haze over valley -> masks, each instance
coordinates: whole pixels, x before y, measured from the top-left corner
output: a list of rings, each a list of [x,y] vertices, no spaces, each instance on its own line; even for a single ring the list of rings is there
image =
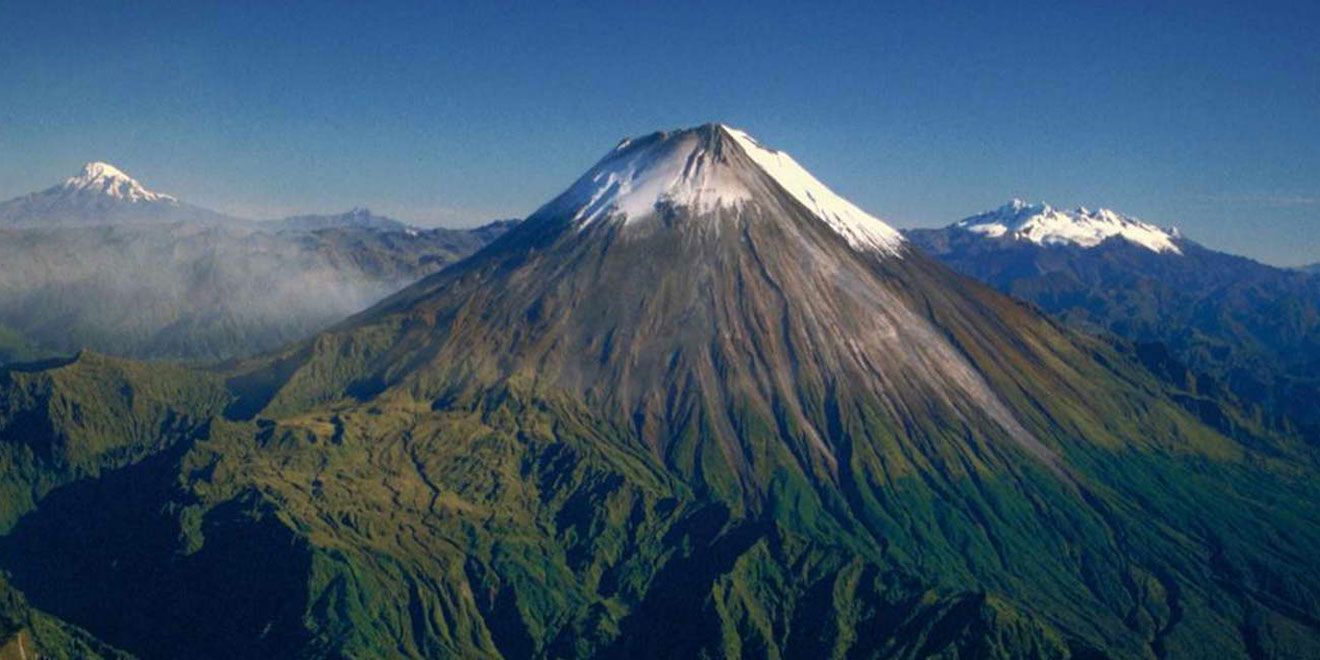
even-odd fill
[[[189,205],[168,194],[153,192],[110,164],[88,162],[79,175],[49,189],[0,204],[0,307],[0,362],[68,354],[84,349],[134,358],[212,361],[257,353],[309,335],[363,309],[412,282],[476,251],[510,225],[499,221],[472,230],[422,229],[360,209],[334,215],[308,215],[263,221],[241,220]]]

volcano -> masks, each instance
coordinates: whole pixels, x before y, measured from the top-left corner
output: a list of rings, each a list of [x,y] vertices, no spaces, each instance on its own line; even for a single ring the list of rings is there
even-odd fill
[[[728,126],[712,124],[623,141],[572,186],[492,244],[312,339],[260,358],[206,372],[150,371],[93,356],[7,375],[1,431],[19,475],[40,475],[34,497],[0,547],[0,560],[32,604],[122,648],[150,657],[260,655],[461,657],[1306,657],[1320,649],[1320,516],[1314,447],[1262,427],[1228,402],[1186,391],[1126,343],[1073,333],[1038,312],[923,257],[893,228],[838,196],[789,157]],[[132,552],[143,537],[122,530],[151,520],[151,552]],[[108,475],[45,493],[57,481],[103,472]],[[130,578],[151,575],[151,594]]]
[[[199,223],[238,223],[242,222],[216,212],[188,204],[171,195],[150,190],[115,166],[105,162],[87,162],[77,174],[66,179],[62,184],[0,203],[0,226],[44,226],[122,224]]]
[[[961,286],[908,249],[900,233],[831,192],[788,157],[720,124],[625,141],[563,194],[535,213],[507,238],[462,266],[412,287],[329,336],[371,355],[350,383],[311,377],[275,397],[274,409],[332,400],[343,391],[382,393],[399,388],[424,399],[451,396],[454,388],[486,387],[512,377],[573,395],[631,423],[649,447],[683,466],[713,460],[737,472],[749,495],[761,495],[753,454],[766,450],[742,442],[747,433],[781,435],[773,450],[790,452],[798,470],[834,476],[839,465],[830,427],[869,409],[897,428],[919,424],[933,411],[956,426],[982,430],[1003,451],[1025,451],[1038,461],[1055,464],[1055,452],[1024,428],[959,347],[925,313],[929,296]],[[966,295],[944,304],[966,327],[1009,322],[1001,318],[968,318],[991,313]],[[359,344],[363,335],[381,339],[381,327],[395,329],[386,347]],[[308,367],[315,373],[318,355],[311,354]]]

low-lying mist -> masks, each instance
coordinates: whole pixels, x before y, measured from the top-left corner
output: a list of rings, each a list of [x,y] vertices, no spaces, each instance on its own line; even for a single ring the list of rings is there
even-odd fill
[[[150,359],[215,360],[260,352],[306,336],[363,309],[392,292],[479,249],[491,236],[479,230],[381,231],[357,228],[334,228],[308,232],[268,232],[227,226],[171,225],[114,225],[0,230],[0,363],[70,353],[85,348],[116,355]]]

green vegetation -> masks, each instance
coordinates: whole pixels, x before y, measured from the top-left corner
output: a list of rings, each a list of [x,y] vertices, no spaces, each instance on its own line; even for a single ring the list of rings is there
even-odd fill
[[[46,614],[32,609],[21,594],[12,588],[4,578],[0,576],[0,660],[32,660],[37,658],[64,659],[103,659],[107,660],[126,659],[132,656],[102,643],[87,633]]]
[[[676,240],[510,244],[435,275],[331,331],[265,357],[203,372],[82,354],[71,360],[0,371],[0,463],[5,504],[0,564],[32,608],[59,618],[58,630],[86,630],[103,644],[143,657],[786,658],[1313,658],[1320,653],[1320,503],[1316,448],[1200,385],[1175,363],[1139,346],[1082,335],[917,255],[877,263],[858,258],[836,237],[818,241],[817,223],[750,222],[682,270],[663,265],[692,246]]]
[[[569,398],[515,380],[437,404],[398,396],[310,405],[305,412],[231,421],[218,414],[230,400],[213,377],[84,355],[68,365],[4,376],[5,432],[10,492],[30,492],[37,507],[0,542],[0,558],[34,602],[109,643],[147,657],[329,657],[661,657],[694,656],[843,657],[1306,657],[1316,651],[1320,526],[1313,472],[1284,438],[1259,451],[1231,442],[1164,400],[1147,397],[1168,387],[1101,343],[1080,343],[1107,360],[1109,375],[1132,379],[1129,411],[1073,410],[1082,433],[1105,442],[1065,442],[1070,479],[992,445],[964,446],[958,425],[933,425],[914,435],[930,443],[922,449],[880,432],[873,451],[856,444],[833,484],[788,467],[770,471],[760,504],[744,502],[734,477],[673,471],[628,431]],[[881,426],[860,411],[838,433]],[[730,469],[711,459],[700,470]]]
[[[53,356],[36,347],[19,332],[0,323],[0,364],[30,362]]]

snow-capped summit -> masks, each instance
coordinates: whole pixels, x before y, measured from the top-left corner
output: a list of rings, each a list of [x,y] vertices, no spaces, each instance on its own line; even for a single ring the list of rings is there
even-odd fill
[[[141,184],[111,164],[97,161],[86,163],[79,174],[66,180],[62,187],[71,191],[97,193],[134,203],[143,202],[166,202],[177,203],[178,199],[170,195],[150,191]]]
[[[736,212],[763,192],[767,183],[776,186],[844,238],[854,249],[896,254],[905,240],[898,231],[833,192],[785,153],[764,146],[744,132],[722,124],[708,124],[697,128],[656,133],[639,138],[623,140],[567,191],[543,209],[570,215],[581,229],[605,219],[626,223],[648,216],[664,205],[684,207],[695,213],[708,213],[720,208]]]
[[[1014,199],[998,209],[967,218],[955,224],[956,228],[994,238],[1005,237],[1032,242],[1041,245],[1075,245],[1087,248],[1094,247],[1115,236],[1154,251],[1181,254],[1181,250],[1174,241],[1182,236],[1176,228],[1165,229],[1105,208],[1092,211],[1082,206],[1072,211],[1056,209],[1044,203],[1029,204],[1019,199]]]
[[[99,160],[85,164],[77,174],[48,189],[0,203],[0,222],[11,224],[86,224],[159,222],[208,222],[233,220],[221,214],[182,203],[174,196],[150,190],[114,165]]]
[[[905,240],[899,231],[836,194],[813,176],[786,153],[766,147],[744,132],[723,126],[737,140],[744,150],[763,170],[796,199],[848,240],[853,247],[859,249],[869,247],[883,252],[896,253]]]

